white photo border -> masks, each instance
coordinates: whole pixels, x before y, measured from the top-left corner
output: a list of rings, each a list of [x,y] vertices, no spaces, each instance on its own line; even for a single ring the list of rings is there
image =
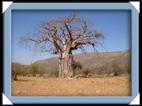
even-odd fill
[[[10,2],[5,8],[3,4],[4,32],[4,75],[3,79],[4,83],[3,87],[3,95],[5,95],[9,100],[13,104],[40,104],[48,104],[71,103],[81,103],[86,104],[84,103],[95,104],[93,103],[100,104],[107,104],[105,103],[114,104],[114,103],[121,104],[131,104],[131,102],[138,94],[139,96],[139,80],[138,82],[139,66],[138,60],[139,55],[139,51],[138,47],[139,41],[139,9],[134,7],[133,3],[14,3]],[[126,10],[130,10],[131,12],[131,62],[131,96],[12,96],[11,93],[11,20],[12,10],[46,10],[73,10],[71,9],[79,10]]]

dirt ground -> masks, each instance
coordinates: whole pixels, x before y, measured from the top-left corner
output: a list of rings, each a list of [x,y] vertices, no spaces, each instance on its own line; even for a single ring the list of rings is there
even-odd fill
[[[80,78],[68,79],[54,78],[50,78],[32,77],[19,77],[19,80],[17,81],[12,81],[12,95],[15,96],[127,96],[131,95],[131,87],[130,80],[129,76],[117,76],[119,77],[114,77],[96,78]]]

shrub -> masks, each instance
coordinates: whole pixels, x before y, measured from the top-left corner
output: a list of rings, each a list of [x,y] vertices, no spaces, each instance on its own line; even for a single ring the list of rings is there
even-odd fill
[[[33,74],[31,75],[35,77],[36,75],[39,71],[39,69],[38,64],[34,63],[30,65],[30,73]]]
[[[74,61],[73,63],[73,67],[74,71],[76,69],[82,69],[82,66],[80,62],[78,61]]]
[[[124,66],[124,71],[125,69],[126,73],[131,74],[131,69],[130,64],[128,64]]]
[[[16,64],[12,64],[12,78],[13,80],[17,80],[17,76],[21,74],[21,68],[20,64],[18,64],[14,63]]]
[[[92,74],[93,74],[94,70],[95,72],[95,67],[93,66],[87,66],[89,67],[84,67],[82,71],[82,74],[85,74],[86,77]]]
[[[112,60],[111,62],[107,62],[101,66],[99,68],[99,74],[106,74],[108,75],[113,74],[115,76],[121,75],[124,74],[130,74],[130,64],[123,63],[123,62],[117,59]]]

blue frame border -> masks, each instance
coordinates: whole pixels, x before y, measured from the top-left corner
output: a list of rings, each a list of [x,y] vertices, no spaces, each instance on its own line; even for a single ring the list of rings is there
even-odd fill
[[[16,104],[17,103],[27,104],[37,103],[42,104],[55,103],[53,104],[62,103],[88,103],[97,103],[102,104],[109,103],[113,104],[114,103],[124,104],[125,103],[129,104],[138,94],[139,93],[138,74],[139,74],[138,70],[138,58],[139,54],[138,53],[139,49],[138,51],[139,28],[138,24],[139,20],[139,14],[137,10],[129,3],[13,3],[4,13],[4,76],[4,86],[3,91],[4,89],[4,94],[10,99],[12,103]],[[131,45],[132,46],[131,53],[131,79],[131,96],[11,96],[11,18],[12,10],[38,10],[36,9],[41,10],[73,10],[71,9],[80,10],[126,10],[130,10],[131,12],[131,40],[132,38]]]

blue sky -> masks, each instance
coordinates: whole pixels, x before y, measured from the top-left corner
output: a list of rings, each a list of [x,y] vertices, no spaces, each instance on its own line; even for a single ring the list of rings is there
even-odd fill
[[[106,38],[103,42],[103,44],[105,48],[97,48],[98,51],[122,51],[126,50],[130,48],[130,38],[131,34],[130,24],[130,11],[126,11],[122,10],[123,11],[109,10],[110,11],[106,10],[102,11],[98,10],[99,11],[91,10],[87,11],[81,10],[83,11],[77,11],[80,17],[83,17],[88,19],[91,20],[92,24],[93,27],[99,31],[103,32]],[[12,62],[17,62],[23,64],[29,64],[38,60],[49,58],[55,56],[48,53],[43,53],[35,52],[23,46],[19,45],[19,41],[20,37],[29,32],[32,32],[37,25],[42,21],[45,20],[49,20],[53,18],[58,17],[69,15],[71,11],[55,10],[46,11],[40,10],[27,11],[25,10],[13,10],[12,13],[12,38],[11,36],[12,42]],[[90,52],[92,51],[90,47],[86,46],[86,51]],[[80,53],[80,51],[78,50],[73,53]]]

